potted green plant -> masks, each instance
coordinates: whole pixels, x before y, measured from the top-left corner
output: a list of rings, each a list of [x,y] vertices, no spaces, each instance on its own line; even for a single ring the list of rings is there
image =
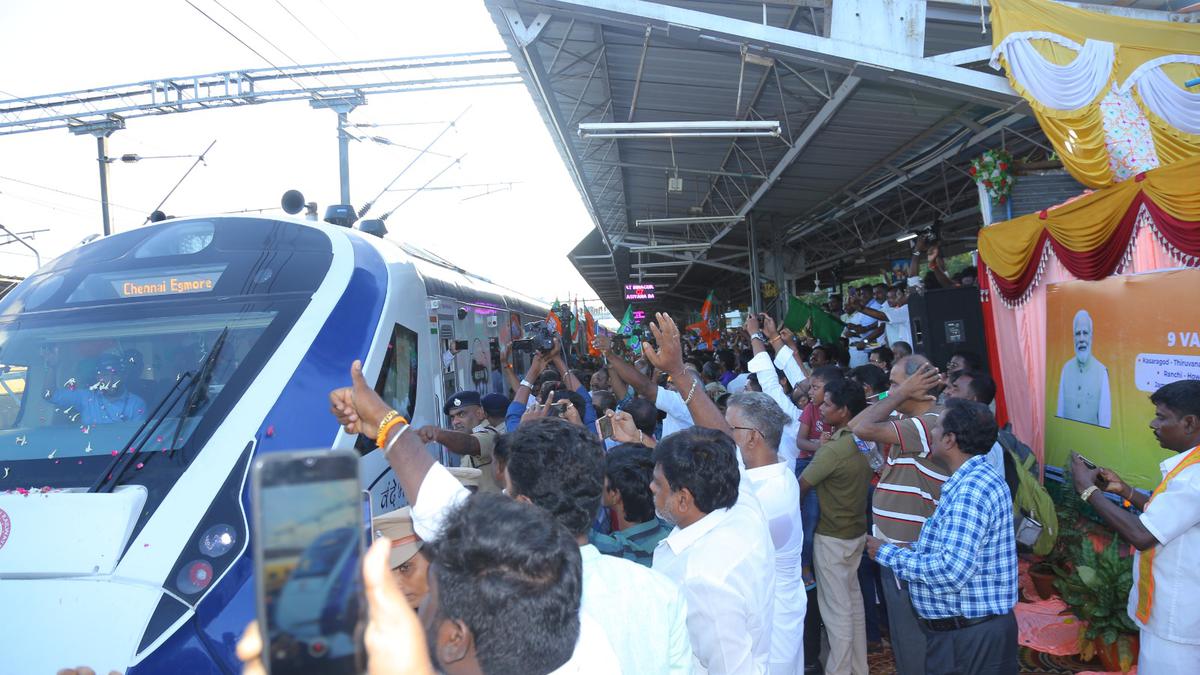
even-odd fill
[[[1097,553],[1089,540],[1079,541],[1076,548],[1077,555],[1072,569],[1055,583],[1069,611],[1081,622],[1079,641],[1080,653],[1085,660],[1098,656],[1105,670],[1127,672],[1136,660],[1138,648],[1138,628],[1128,615],[1126,608],[1132,581],[1132,558],[1120,556],[1120,548],[1128,545],[1115,538],[1101,553]]]

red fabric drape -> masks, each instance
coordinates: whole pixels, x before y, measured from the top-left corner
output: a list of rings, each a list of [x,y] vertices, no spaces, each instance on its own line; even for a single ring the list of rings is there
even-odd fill
[[[1200,223],[1181,220],[1169,214],[1144,193],[1139,193],[1131,202],[1112,235],[1104,245],[1089,251],[1075,252],[1060,244],[1045,231],[1041,234],[1033,256],[1020,277],[1011,281],[995,275],[991,277],[999,294],[1010,303],[1019,302],[1037,279],[1040,268],[1044,265],[1045,244],[1047,239],[1057,258],[1075,278],[1087,280],[1100,280],[1116,272],[1129,247],[1139,212],[1144,204],[1156,229],[1163,239],[1173,247],[1178,255],[1200,258]]]

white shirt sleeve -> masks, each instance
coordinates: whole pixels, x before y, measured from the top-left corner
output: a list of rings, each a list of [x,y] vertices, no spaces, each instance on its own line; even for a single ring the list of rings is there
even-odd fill
[[[785,373],[790,384],[794,387],[804,381],[807,377],[803,367],[793,357],[793,350],[789,347],[785,345],[778,351],[774,362],[774,366]]]
[[[1140,517],[1141,522],[1161,544],[1167,544],[1200,523],[1200,469],[1191,468],[1178,475],[1167,484],[1167,488],[1155,498]]]
[[[794,420],[798,419],[801,413],[784,391],[779,383],[775,370],[775,366],[771,361],[768,352],[759,352],[747,364],[748,369],[758,376],[759,385],[764,393],[771,397],[790,418]]]
[[[655,404],[658,409],[673,417],[683,426],[690,426],[694,424],[692,416],[681,394],[658,386]],[[693,380],[697,383],[697,390],[696,395],[704,395],[704,391],[698,391],[701,389],[698,378]],[[698,377],[692,374],[693,379]]]
[[[448,514],[466,499],[471,494],[446,468],[436,461],[426,475],[420,486],[417,503],[412,504],[411,510],[415,533],[423,540],[429,542],[436,540],[440,534],[444,522]]]
[[[1111,402],[1110,385],[1107,368],[1103,368],[1101,389],[1099,397],[1098,409],[1098,425],[1105,428],[1111,428]]]

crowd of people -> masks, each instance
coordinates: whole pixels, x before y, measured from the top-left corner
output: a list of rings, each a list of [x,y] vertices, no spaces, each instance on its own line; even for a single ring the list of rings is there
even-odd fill
[[[941,369],[899,339],[856,365],[853,350],[800,338],[764,315],[750,315],[743,331],[726,333],[713,350],[701,347],[667,315],[658,314],[638,355],[604,334],[593,344],[600,357],[569,362],[560,345],[535,355],[522,375],[505,353],[511,397],[462,392],[448,399],[444,410],[453,428],[408,427],[368,385],[355,361],[350,386],[331,393],[332,410],[347,432],[376,438],[410,505],[376,520],[378,540],[365,562],[370,623],[366,634],[371,673],[868,673],[867,656],[888,635],[898,673],[1017,673],[1017,570],[1012,474],[990,405],[997,389],[977,355],[959,352]],[[1166,400],[1167,414],[1190,419],[1186,443],[1200,442],[1200,393],[1195,386]],[[239,651],[253,668],[262,647],[256,630],[249,630]],[[444,467],[429,450],[436,442],[462,458],[461,467]],[[1141,544],[1157,543],[1155,530],[1124,523]],[[1126,487],[1112,472],[1091,480],[1123,495]],[[872,288],[873,299],[887,303],[888,288]],[[463,471],[475,473],[474,490],[463,485]],[[397,642],[413,648],[399,658]]]

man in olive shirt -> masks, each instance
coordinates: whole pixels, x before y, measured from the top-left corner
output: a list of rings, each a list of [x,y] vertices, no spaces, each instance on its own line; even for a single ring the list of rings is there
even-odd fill
[[[847,673],[867,675],[865,621],[863,602],[857,572],[866,539],[868,489],[872,473],[866,454],[859,449],[854,437],[846,427],[850,420],[867,406],[862,386],[849,380],[827,383],[821,413],[827,428],[834,429],[830,440],[820,447],[812,461],[802,474],[800,484],[802,497],[815,487],[820,505],[820,516],[816,527],[813,546],[817,578],[818,605],[825,622],[830,645],[824,671],[831,675]]]

